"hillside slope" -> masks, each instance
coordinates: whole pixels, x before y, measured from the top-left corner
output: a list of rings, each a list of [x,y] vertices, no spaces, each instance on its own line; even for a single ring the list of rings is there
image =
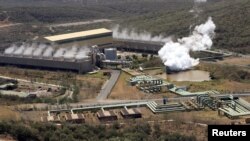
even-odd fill
[[[44,25],[55,23],[59,23],[90,20],[95,19],[104,18],[115,19],[115,24],[118,23],[123,27],[127,27],[130,29],[136,29],[138,32],[143,31],[147,31],[155,35],[162,34],[166,36],[173,36],[176,38],[187,36],[195,26],[205,21],[210,15],[217,26],[216,33],[216,37],[214,40],[214,47],[219,48],[224,48],[233,51],[246,54],[250,53],[250,0],[207,0],[209,2],[196,5],[201,11],[197,18],[195,14],[190,12],[195,6],[194,1],[190,0],[124,0],[94,0],[21,0],[9,0],[8,2],[5,0],[0,0],[0,22],[8,18],[9,22],[20,23],[25,23],[17,27],[7,28],[0,28],[0,47],[7,46],[14,42],[20,42],[34,38],[36,36],[42,36],[56,33],[50,33],[50,29],[46,28]],[[80,26],[76,27],[69,27],[66,29],[58,29],[61,31],[79,31],[87,28],[87,26]],[[91,28],[99,27],[104,25],[96,24],[98,25],[91,25]]]
[[[154,35],[162,34],[166,36],[174,36],[177,38],[181,37],[186,36],[190,33],[191,29],[196,25],[204,22],[209,16],[213,17],[214,22],[217,26],[216,33],[216,37],[214,40],[214,46],[217,48],[225,48],[229,50],[241,53],[248,54],[250,53],[250,0],[220,0],[215,2],[208,2],[199,6],[198,8],[202,10],[198,17],[195,17],[194,13],[189,12],[191,9],[187,7],[181,10],[169,12],[170,11],[163,11],[159,13],[152,13],[145,15],[140,16],[127,19],[121,22],[123,27],[134,28],[139,32],[147,30],[146,31],[150,32]]]

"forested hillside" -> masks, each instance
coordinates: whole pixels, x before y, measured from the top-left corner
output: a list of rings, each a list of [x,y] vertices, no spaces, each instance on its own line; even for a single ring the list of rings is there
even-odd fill
[[[113,24],[120,24],[122,28],[134,29],[139,32],[143,31],[147,31],[155,35],[161,34],[167,36],[173,36],[176,38],[187,36],[197,24],[203,23],[210,15],[213,19],[217,27],[216,30],[216,36],[214,40],[214,47],[219,48],[224,48],[233,51],[246,54],[250,53],[250,0],[209,0],[205,3],[195,4],[193,0],[114,0],[35,0],[0,0],[0,21],[8,20],[14,23],[25,23],[17,27],[0,29],[0,38],[1,46],[5,46],[13,42],[18,42],[28,40],[37,36],[42,36],[52,34],[44,25],[55,23],[59,23],[81,21],[104,18],[114,19]],[[68,29],[58,29],[61,31],[78,31],[86,28],[88,26],[80,26],[76,27],[68,27]],[[198,8],[200,12],[199,13],[191,12],[194,8]],[[96,24],[98,25],[92,25],[91,28],[99,27],[104,25]],[[37,26],[29,27],[35,24]],[[110,24],[109,28],[113,28]]]
[[[175,36],[176,38],[186,36],[191,32],[195,25],[197,25],[205,21],[210,16],[212,17],[217,27],[216,32],[216,36],[214,40],[214,46],[218,48],[225,48],[235,52],[244,53],[250,53],[250,17],[249,19],[250,11],[250,0],[221,0],[217,2],[210,2],[202,4],[198,7],[201,11],[197,18],[194,14],[195,13],[191,13],[189,7],[179,10],[170,12],[168,11],[163,11],[159,13],[152,13],[140,16],[127,19],[126,22],[122,22],[124,27],[134,28],[140,31],[147,31],[155,35],[162,34],[166,36]]]
[[[29,125],[19,122],[0,122],[0,134],[11,135],[15,139],[21,141],[125,141],[153,141],[151,140],[160,141],[164,140],[175,141],[197,141],[196,137],[192,135],[184,135],[177,133],[172,133],[166,132],[161,130],[159,125],[155,125],[152,129],[149,124],[136,124],[129,127],[121,127],[120,124],[115,123],[109,128],[101,125],[97,126],[92,126],[84,124],[82,125],[72,125],[64,124],[59,127],[52,124],[33,123],[29,123]]]

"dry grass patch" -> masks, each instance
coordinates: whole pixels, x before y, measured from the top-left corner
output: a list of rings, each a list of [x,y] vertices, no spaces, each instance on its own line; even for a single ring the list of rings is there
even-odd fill
[[[0,106],[0,112],[1,110],[0,115],[0,120],[14,120],[15,121],[20,120],[20,116],[19,113],[12,110],[6,106]]]
[[[111,99],[142,99],[145,95],[134,86],[130,86],[127,81],[127,80],[132,76],[126,73],[122,72],[117,82],[112,90],[112,91],[109,97]]]

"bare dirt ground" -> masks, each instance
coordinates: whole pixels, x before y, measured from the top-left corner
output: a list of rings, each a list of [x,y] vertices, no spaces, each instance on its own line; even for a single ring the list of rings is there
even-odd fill
[[[163,74],[164,73],[162,69],[154,69],[150,70],[144,70],[145,73],[149,75],[156,75]]]
[[[244,97],[243,99],[249,102],[250,104],[250,97]]]
[[[78,80],[80,80],[82,84],[81,84],[82,86],[80,90],[79,96],[79,100],[82,101],[86,100],[87,99],[94,99],[98,94],[102,86],[106,80],[106,79],[97,78],[85,77],[80,77],[82,76],[78,77]]]
[[[4,134],[2,136],[0,133],[0,141],[16,141],[12,136]]]
[[[243,118],[232,120],[224,116],[219,116],[217,111],[213,111],[209,109],[205,109],[201,111],[181,112],[171,112],[159,114],[155,114],[150,111],[147,107],[138,107],[142,114],[142,118],[136,119],[125,119],[121,116],[120,111],[122,109],[112,109],[118,117],[118,121],[106,122],[100,122],[98,118],[96,113],[98,110],[90,112],[83,112],[86,119],[86,124],[95,125],[103,124],[112,126],[112,124],[116,122],[125,127],[139,123],[143,124],[148,123],[150,124],[152,128],[156,125],[158,125],[162,131],[166,131],[170,133],[179,133],[185,135],[194,135],[200,141],[206,141],[206,126],[201,124],[230,124],[233,122],[239,122],[244,123],[245,118]],[[18,112],[22,119],[36,121],[40,121],[40,117],[47,115],[46,111],[28,111],[24,112]],[[63,117],[65,113],[62,113],[58,116]]]
[[[231,65],[229,64],[242,65],[246,65],[244,66],[250,65],[250,58],[246,57],[230,57],[228,58],[223,59],[225,60],[219,61],[217,62],[220,64],[228,64]]]
[[[133,76],[144,75],[144,73],[136,71],[137,70],[127,69],[123,69],[123,71],[124,71],[130,75]]]
[[[0,112],[1,110],[0,115],[0,120],[14,120],[15,121],[16,120],[20,120],[20,114],[17,112],[13,110],[6,106],[0,106]]]
[[[250,87],[249,83],[245,83],[233,81],[227,80],[210,80],[212,81],[196,82],[172,82],[178,86],[190,86],[189,92],[190,91],[195,92],[200,91],[215,90],[223,93],[226,92],[237,92],[250,91]],[[159,74],[163,73],[164,72],[160,69],[156,69],[154,70],[147,70],[145,71],[147,74],[159,76]],[[246,62],[244,63],[249,62],[250,64],[250,60],[245,60]]]
[[[22,119],[24,119],[28,121],[33,121],[40,122],[41,121],[41,117],[46,116],[47,116],[47,111],[21,111],[23,112],[19,112]]]
[[[136,86],[130,86],[127,81],[132,76],[127,73],[123,72],[122,72],[116,84],[112,90],[112,91],[108,98],[111,99],[116,99],[127,100],[134,99],[132,100],[149,99],[156,99],[166,97],[175,97],[178,96],[169,92],[163,93],[158,93],[154,94],[150,93],[145,93],[137,89]]]
[[[217,111],[211,111],[213,110],[207,108],[203,110],[199,111],[181,112],[170,112],[159,114],[155,114],[150,111],[147,107],[136,107],[141,111],[142,115],[142,118],[136,120],[141,121],[147,121],[168,120],[173,120],[182,123],[194,122],[195,123],[216,124],[231,124],[232,121],[239,121],[243,122],[245,118],[245,117],[240,118],[238,119],[232,120],[224,116],[219,116]],[[47,111],[30,111],[14,112],[11,110],[10,109],[6,110],[6,109],[0,108],[3,109],[4,113],[0,113],[10,116],[13,116],[13,112],[15,116],[15,117],[19,117],[15,119],[20,119],[20,117],[27,120],[40,121],[40,117],[42,116],[46,116],[47,115]],[[86,123],[93,124],[98,124],[100,123],[97,117],[96,113],[98,110],[90,112],[91,111],[82,112],[86,117]],[[110,109],[115,112],[118,117],[119,122],[123,122],[127,121],[127,120],[121,117],[120,113],[121,109],[117,108],[119,109]],[[60,116],[64,116],[62,115],[66,113],[61,113]]]
[[[15,78],[24,79],[39,82],[54,84],[59,85],[66,84],[73,85],[71,84],[76,83],[79,85],[80,89],[79,100],[82,101],[87,99],[91,99],[96,97],[101,88],[102,84],[108,79],[107,77],[102,75],[102,71],[99,72],[95,74],[88,74],[84,75],[71,72],[54,71],[40,70],[28,69],[12,67],[0,67],[0,73],[1,75],[10,77]]]
[[[202,91],[215,90],[222,93],[226,93],[241,92],[245,92],[250,91],[250,87],[249,83],[243,83],[234,81],[226,80],[217,80],[215,81],[196,82],[174,82],[175,84],[180,86],[182,85],[189,86],[189,91],[193,92]]]
[[[108,98],[113,99],[141,99],[146,95],[140,91],[135,87],[134,86],[130,86],[127,81],[127,80],[132,76],[126,73],[122,72],[117,82],[112,90],[112,91]]]
[[[206,109],[201,111],[181,112],[177,112],[167,113],[166,112],[165,117],[169,119],[173,119],[180,122],[194,122],[199,123],[216,124],[230,124],[232,120],[224,116],[219,116],[217,111],[213,111],[210,109]],[[234,121],[241,121],[244,119],[238,119]]]

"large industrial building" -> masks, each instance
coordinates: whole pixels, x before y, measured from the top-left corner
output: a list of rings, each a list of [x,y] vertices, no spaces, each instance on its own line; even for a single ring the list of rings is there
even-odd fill
[[[76,71],[80,73],[83,73],[88,72],[93,70],[93,68],[92,63],[90,59],[76,61],[74,60],[70,61],[64,60],[48,59],[44,58],[28,58],[20,56],[9,56],[1,54],[0,55],[0,64],[13,65],[19,66],[41,68],[45,69],[60,70],[67,70]]]
[[[151,42],[147,41],[139,41],[127,40],[123,40],[115,39],[114,41],[114,45],[117,49],[118,50],[132,52],[146,53],[153,54],[158,54],[158,52],[164,44],[164,43]]]
[[[4,52],[0,52],[0,64],[9,65],[14,65],[24,67],[30,67],[50,69],[57,70],[67,70],[76,71],[80,73],[84,73],[92,71],[96,64],[96,60],[104,57],[98,57],[97,51],[95,50],[99,50],[93,47],[102,47],[107,48],[112,45],[112,31],[104,28],[100,28],[102,29],[97,29],[79,32],[65,34],[46,37],[44,37],[47,41],[43,44],[39,44],[35,43],[29,44],[24,44],[20,46],[14,45],[8,48]]]
[[[76,71],[80,73],[84,73],[92,71],[96,65],[97,66],[102,67],[112,65],[129,64],[129,62],[117,60],[117,50],[137,51],[142,52],[148,52],[153,53],[157,52],[160,46],[158,45],[146,44],[142,44],[134,42],[131,44],[127,41],[113,41],[112,31],[104,28],[99,28],[101,29],[96,29],[85,31],[56,35],[44,37],[41,44],[34,43],[30,44],[24,44],[20,46],[12,46],[8,48],[3,52],[0,52],[0,64],[21,66],[22,67],[30,67],[50,69],[59,70],[69,70]]]
[[[91,46],[96,45],[102,47],[108,47],[112,46],[113,40],[112,35],[112,31],[104,28],[99,28],[101,29],[97,29],[85,31],[71,33],[44,37],[47,41],[49,43],[56,45],[60,47],[79,46]]]

